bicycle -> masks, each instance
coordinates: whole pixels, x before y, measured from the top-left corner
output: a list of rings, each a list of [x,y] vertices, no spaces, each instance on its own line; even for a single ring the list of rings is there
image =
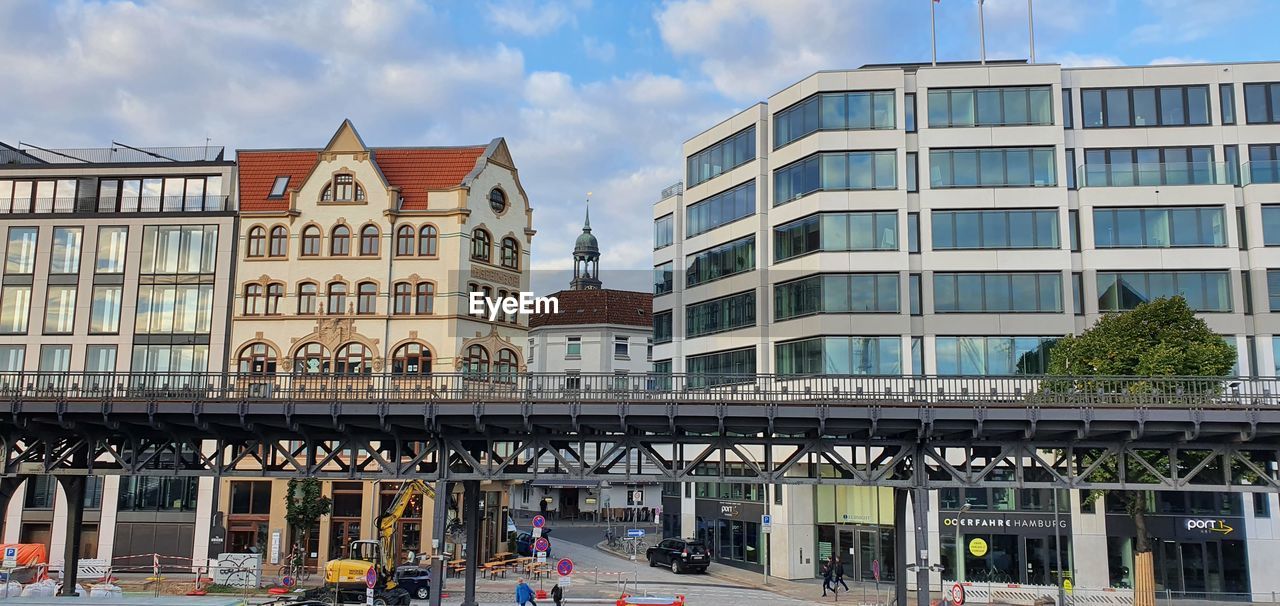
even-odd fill
[[[608,547],[615,550],[621,549],[622,545],[621,538],[616,535],[612,529],[607,529],[605,532],[605,542]]]
[[[286,555],[280,569],[281,584],[283,584],[283,579],[287,577],[292,579],[294,585],[300,585],[310,579],[311,573],[310,569],[306,566],[306,551],[302,549],[296,549]]]

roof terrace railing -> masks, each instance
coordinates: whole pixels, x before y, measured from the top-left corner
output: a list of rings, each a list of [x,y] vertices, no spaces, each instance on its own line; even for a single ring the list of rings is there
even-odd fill
[[[111,164],[224,162],[224,146],[146,147],[132,147],[121,145],[103,148],[48,149],[25,145],[20,145],[20,152],[50,164]]]
[[[142,196],[121,200],[115,197],[71,197],[37,198],[20,202],[0,198],[0,214],[65,214],[69,213],[94,214],[203,212],[217,212],[234,210],[230,195],[178,195],[174,196]]]
[[[493,402],[643,401],[801,405],[863,406],[872,403],[883,406],[932,406],[1205,407],[1280,406],[1280,378],[984,376],[820,376],[660,374],[550,374],[506,372],[413,374],[379,373],[327,374],[0,372],[0,400],[75,399],[138,399],[187,402],[226,399],[271,401],[286,400],[422,402],[426,401]]]

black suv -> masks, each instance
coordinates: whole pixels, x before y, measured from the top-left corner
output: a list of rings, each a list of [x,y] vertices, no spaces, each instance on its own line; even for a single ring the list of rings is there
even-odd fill
[[[657,545],[648,549],[646,555],[648,562],[650,566],[669,566],[673,573],[680,574],[686,571],[705,572],[711,561],[711,554],[702,540],[673,538],[663,540]]]

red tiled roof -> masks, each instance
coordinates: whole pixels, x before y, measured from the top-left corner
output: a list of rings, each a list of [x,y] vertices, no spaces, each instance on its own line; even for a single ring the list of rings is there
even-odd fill
[[[390,184],[399,187],[404,201],[402,210],[427,210],[427,192],[445,190],[459,186],[486,150],[485,145],[448,148],[416,148],[373,149],[372,158]],[[277,176],[290,175],[289,189],[298,188],[306,176],[316,164],[320,150],[238,151],[240,210],[245,211],[287,211],[288,198],[267,198]]]
[[[530,316],[529,327],[594,324],[616,324],[652,328],[652,294],[643,292],[605,289],[597,290],[564,290],[551,295],[559,301],[559,314],[535,314]]]

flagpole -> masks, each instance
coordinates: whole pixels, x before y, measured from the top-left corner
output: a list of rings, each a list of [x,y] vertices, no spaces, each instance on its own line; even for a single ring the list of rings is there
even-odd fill
[[[936,29],[935,6],[937,0],[928,0],[931,10],[931,36],[932,58],[932,65],[936,66],[937,62],[936,41]]]
[[[1035,54],[1034,31],[1033,8],[1033,0],[1027,0],[1028,8],[1029,45],[1030,47],[1030,63],[1034,64],[1036,61]]]
[[[984,8],[984,0],[978,0],[979,12],[980,38],[980,61],[984,66],[986,61],[985,46]]]

